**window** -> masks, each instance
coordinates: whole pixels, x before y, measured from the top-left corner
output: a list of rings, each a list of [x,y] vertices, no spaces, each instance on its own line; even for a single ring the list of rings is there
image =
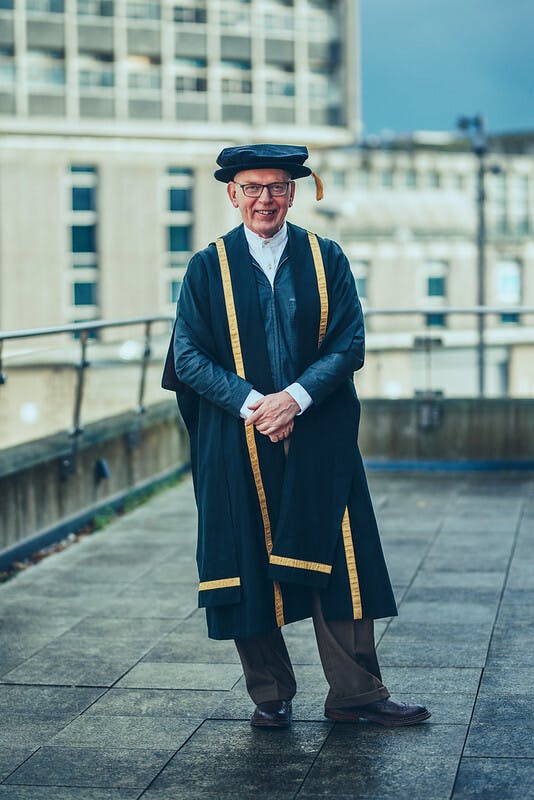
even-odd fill
[[[417,173],[415,169],[408,169],[405,174],[405,183],[406,187],[411,188],[415,188],[417,185]]]
[[[194,23],[201,24],[206,22],[207,18],[207,14],[205,4],[203,4],[199,7],[194,7],[179,5],[174,6],[173,11],[173,17],[175,22],[184,23]]]
[[[14,59],[14,52],[13,48],[0,48],[0,85],[5,84],[11,84],[14,82],[16,73]]]
[[[114,5],[113,0],[78,0],[77,9],[79,15],[87,15],[112,17],[114,13]]]
[[[517,234],[522,235],[528,234],[530,230],[529,197],[529,175],[516,174],[511,176],[510,189],[510,216],[513,220],[513,228]]]
[[[180,75],[175,77],[175,89],[178,94],[192,92],[194,93],[199,92],[206,92],[208,88],[207,79],[204,77],[188,76]]]
[[[191,229],[189,225],[170,225],[168,228],[168,251],[170,252],[191,251]]]
[[[170,175],[185,175],[192,176],[192,169],[188,168],[176,166],[172,166],[167,168],[166,172]]]
[[[270,80],[266,81],[266,94],[269,96],[293,97],[295,94],[295,84],[294,79],[288,78],[281,80]]]
[[[145,56],[132,55],[128,57],[127,63],[128,71],[128,83],[129,89],[134,90],[149,91],[161,89],[161,69],[158,61]]]
[[[445,276],[431,276],[427,278],[427,297],[446,297],[446,280]]]
[[[180,293],[182,285],[182,280],[170,280],[169,283],[169,302],[175,304],[178,300]]]
[[[446,324],[446,315],[441,309],[445,306],[447,298],[447,282],[449,266],[446,261],[434,260],[428,260],[422,267],[419,278],[419,284],[420,290],[418,299],[420,304],[427,307],[435,308],[435,312],[433,311],[425,315],[425,323],[427,327],[444,327]]]
[[[331,173],[331,177],[332,185],[340,188],[344,188],[346,184],[346,174],[344,170],[335,169]]]
[[[107,56],[98,54],[80,54],[79,61],[79,84],[81,88],[109,88],[114,86],[114,70],[113,59],[111,55]]]
[[[425,323],[427,327],[445,327],[445,318],[446,320],[445,314],[441,313],[431,313],[426,315]]]
[[[71,225],[71,249],[73,253],[83,253],[96,252],[96,225]]]
[[[248,94],[252,92],[252,81],[249,79],[239,77],[235,78],[222,78],[222,89],[223,93],[230,94],[236,93],[239,94]]]
[[[220,15],[220,22],[221,26],[228,26],[234,28],[250,27],[250,9],[242,6],[247,4],[240,4],[242,7],[229,8],[221,8]]]
[[[72,317],[76,316],[76,321],[85,321],[97,314],[98,294],[97,220],[97,197],[98,174],[95,165],[74,163],[70,165],[67,177],[67,188],[70,205],[70,209],[67,220],[70,243],[70,263],[68,275],[69,292],[68,305],[77,307],[76,315],[71,309]]]
[[[369,167],[363,166],[357,170],[356,175],[356,183],[358,188],[368,188],[370,183],[370,171]]]
[[[32,87],[44,85],[64,86],[65,82],[65,76],[64,55],[63,51],[42,51],[35,50],[27,52],[27,69],[28,81]]]
[[[188,188],[169,188],[169,211],[191,211],[191,190]]]
[[[91,211],[95,211],[95,187],[75,186],[72,189],[72,210],[77,211],[83,211],[87,210]]]
[[[368,287],[369,265],[369,261],[360,261],[351,259],[351,267],[355,280],[358,294],[361,300],[365,300],[368,299]]]
[[[498,306],[513,306],[520,305],[521,301],[521,263],[515,259],[500,259],[495,266],[495,299]],[[515,323],[519,322],[519,314],[512,312],[503,312],[501,315],[501,322],[506,323]]]
[[[393,186],[393,171],[390,169],[384,169],[381,174],[381,185],[388,188]]]
[[[64,13],[64,0],[27,0],[26,6],[28,12],[55,13]]]
[[[149,20],[159,20],[161,12],[161,3],[153,1],[154,2],[127,2],[127,16],[130,18]]]
[[[519,321],[519,315],[516,313],[502,313],[500,317],[501,322],[505,324],[517,324]]]
[[[441,185],[441,176],[439,172],[433,170],[429,172],[428,179],[428,183],[431,188],[439,188]]]
[[[97,284],[94,282],[75,282],[73,285],[73,305],[78,306],[97,305]]]

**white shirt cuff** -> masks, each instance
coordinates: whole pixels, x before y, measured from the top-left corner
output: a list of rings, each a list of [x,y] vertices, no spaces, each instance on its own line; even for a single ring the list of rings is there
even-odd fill
[[[265,396],[253,388],[249,393],[242,406],[240,410],[240,415],[243,419],[247,419],[254,412],[247,407],[253,404]]]
[[[297,402],[301,409],[297,416],[305,412],[311,405],[314,402],[308,392],[298,383],[294,383],[284,389],[296,402]]]

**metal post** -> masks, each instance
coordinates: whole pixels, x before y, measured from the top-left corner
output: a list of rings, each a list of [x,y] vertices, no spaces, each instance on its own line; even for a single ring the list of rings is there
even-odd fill
[[[147,321],[145,324],[145,331],[144,348],[141,366],[141,373],[138,397],[138,406],[137,410],[139,414],[143,414],[145,410],[144,400],[146,383],[146,376],[151,356],[151,322]]]
[[[486,317],[483,311],[486,301],[486,263],[485,256],[486,236],[485,213],[485,176],[487,169],[485,161],[487,150],[487,141],[484,116],[478,114],[473,117],[461,117],[458,121],[458,127],[462,130],[467,132],[472,129],[471,140],[473,151],[478,159],[477,182],[477,302],[480,310],[477,315],[477,355],[478,377],[478,393],[481,398],[485,395],[485,331]]]
[[[486,172],[485,157],[487,149],[483,118],[477,117],[479,134],[474,141],[474,149],[478,159],[477,196],[478,223],[477,228],[477,284],[478,290],[477,303],[482,308],[486,303],[486,261],[485,257],[486,237],[485,214],[485,176]],[[478,388],[480,398],[485,396],[485,331],[486,317],[485,313],[478,313],[478,336],[477,350],[478,372]]]

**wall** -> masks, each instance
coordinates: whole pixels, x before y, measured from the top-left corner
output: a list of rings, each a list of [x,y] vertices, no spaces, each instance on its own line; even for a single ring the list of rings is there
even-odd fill
[[[141,419],[131,412],[88,425],[80,442],[75,475],[62,476],[62,465],[71,452],[72,442],[65,433],[0,451],[0,567],[6,556],[1,551],[38,534],[42,537],[55,530],[56,540],[70,531],[66,523],[85,515],[86,520],[99,508],[146,483],[184,467],[189,459],[186,435],[173,399],[149,407]],[[372,466],[383,462],[388,468],[402,466],[401,461],[425,468],[425,462],[437,462],[445,469],[459,466],[493,468],[534,468],[534,400],[445,400],[438,404],[438,425],[428,428],[421,427],[425,409],[422,401],[410,400],[368,400],[363,402],[360,432],[360,445],[366,463]],[[95,464],[98,458],[105,458],[111,470],[111,477],[99,483],[95,481]]]
[[[70,520],[74,520],[71,531],[80,526],[79,517],[91,518],[91,514],[108,503],[158,478],[175,473],[187,464],[189,457],[187,436],[178,415],[175,400],[168,400],[151,407],[139,418],[133,411],[88,425],[80,439],[75,472],[69,475],[64,463],[72,453],[73,442],[65,432],[0,451],[0,562],[3,550],[37,534],[44,534]],[[105,459],[110,469],[110,477],[100,481],[95,480],[96,459]]]

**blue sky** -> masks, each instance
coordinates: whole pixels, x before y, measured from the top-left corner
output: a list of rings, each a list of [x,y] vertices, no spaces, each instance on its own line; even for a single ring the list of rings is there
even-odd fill
[[[391,130],[398,132],[417,130],[451,130],[460,114],[471,115],[480,112],[485,114],[490,132],[534,130],[534,0],[360,0],[362,60],[362,110],[365,134]]]

